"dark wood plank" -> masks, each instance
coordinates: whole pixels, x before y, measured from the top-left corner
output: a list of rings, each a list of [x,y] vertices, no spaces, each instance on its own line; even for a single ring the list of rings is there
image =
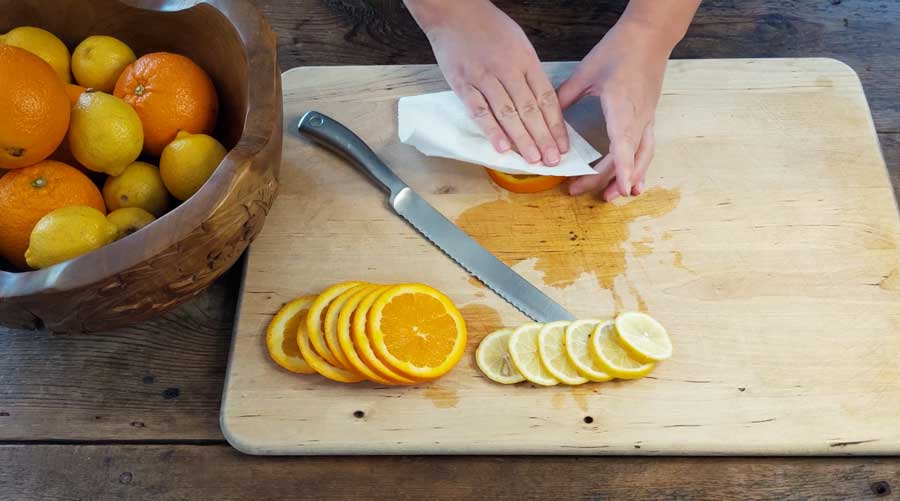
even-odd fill
[[[779,2],[762,1],[705,0],[702,5],[686,38],[675,51],[676,58],[808,57],[833,57],[846,62],[861,75],[879,131],[900,132],[900,104],[896,83],[900,78],[900,3],[881,0],[851,1],[816,0],[787,0]],[[398,0],[256,0],[278,34],[280,65],[285,69],[302,65],[390,64],[434,63],[434,59],[426,39]],[[581,59],[615,22],[627,2],[623,0],[534,0],[527,2],[497,0],[496,4],[522,25],[542,59],[547,61]]]
[[[201,295],[176,309],[150,322],[103,334],[61,335],[27,331],[0,331],[0,433],[0,440],[220,440],[218,413],[239,281],[238,270],[232,270]]]
[[[225,446],[82,446],[26,445],[0,447],[0,485],[4,486],[0,497],[11,499],[205,499],[228,500],[261,499],[492,499],[714,499],[718,500],[771,499],[863,499],[892,498],[900,487],[900,459],[813,459],[691,458],[437,457],[424,459],[402,457],[354,458],[264,458],[245,456]]]

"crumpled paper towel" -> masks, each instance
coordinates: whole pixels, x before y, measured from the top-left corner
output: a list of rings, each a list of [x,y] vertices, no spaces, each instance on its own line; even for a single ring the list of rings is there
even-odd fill
[[[398,106],[398,134],[401,142],[413,146],[425,155],[449,158],[480,165],[511,174],[528,174],[562,176],[566,177],[597,174],[588,164],[602,157],[580,134],[567,123],[570,141],[570,150],[562,156],[560,163],[554,167],[547,167],[540,163],[530,164],[515,151],[498,153],[487,138],[482,134],[477,124],[472,120],[463,104],[453,92],[448,91],[400,98]]]

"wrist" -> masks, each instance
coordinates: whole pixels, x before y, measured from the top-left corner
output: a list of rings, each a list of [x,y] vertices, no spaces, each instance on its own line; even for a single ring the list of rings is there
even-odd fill
[[[633,16],[629,17],[623,16],[614,27],[617,31],[621,31],[628,39],[637,41],[668,58],[675,47],[685,35],[686,30],[680,30],[670,25]]]
[[[454,16],[454,12],[459,8],[461,4],[471,3],[476,0],[455,1],[437,0],[404,0],[404,3],[416,22],[423,31],[427,34],[434,30],[451,23]]]

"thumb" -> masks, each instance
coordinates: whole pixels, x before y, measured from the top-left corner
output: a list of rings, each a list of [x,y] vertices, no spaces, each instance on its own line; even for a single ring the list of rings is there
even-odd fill
[[[577,71],[573,74],[565,81],[561,84],[557,90],[557,95],[560,107],[564,110],[582,98],[584,94],[585,86]]]

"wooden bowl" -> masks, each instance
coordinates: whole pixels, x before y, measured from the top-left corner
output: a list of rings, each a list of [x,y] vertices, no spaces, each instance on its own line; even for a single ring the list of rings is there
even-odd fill
[[[20,25],[38,26],[53,32],[72,49],[83,39],[94,34],[112,35],[128,43],[138,55],[156,51],[176,52],[192,58],[210,74],[219,93],[220,111],[216,136],[231,150],[204,187],[185,202],[143,230],[89,254],[43,270],[19,273],[0,271],[0,325],[19,328],[41,328],[68,333],[99,331],[145,320],[199,293],[233,264],[260,230],[276,193],[282,146],[282,103],[280,75],[277,62],[275,34],[250,0],[0,0],[0,34]]]

